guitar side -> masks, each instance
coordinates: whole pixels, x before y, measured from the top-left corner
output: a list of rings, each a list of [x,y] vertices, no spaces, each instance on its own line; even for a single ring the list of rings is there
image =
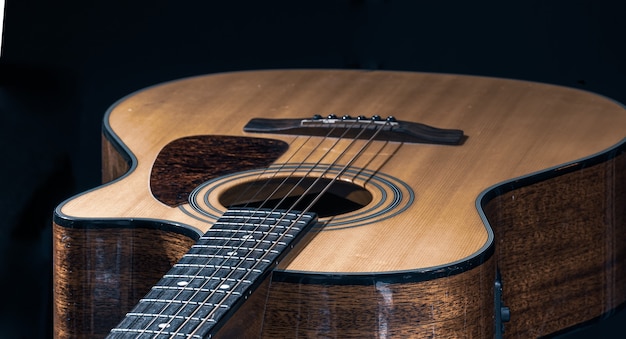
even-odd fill
[[[626,158],[621,147],[570,167],[500,185],[485,193],[481,203],[499,241],[497,256],[504,283],[505,305],[513,311],[514,321],[506,325],[506,335],[532,337],[549,334],[606,316],[626,300],[623,284],[626,280],[624,257],[626,249],[620,240],[626,237],[624,222]],[[299,282],[292,274],[276,272],[271,287],[265,286],[259,291],[265,309],[254,330],[266,337],[284,337],[332,335],[360,337],[392,328],[391,334],[405,336],[417,333],[431,333],[434,327],[446,331],[436,336],[463,336],[468,333],[489,337],[493,312],[492,285],[495,268],[493,257],[478,268],[452,277],[409,283],[386,283],[372,278],[369,283],[333,284],[333,277],[313,283],[307,282],[304,274]],[[189,248],[195,241],[193,234],[181,234],[180,229],[160,230],[155,227],[103,228],[74,228],[55,225],[55,332],[58,337],[103,337],[109,330]],[[458,320],[461,309],[466,318],[468,310],[474,313],[472,327]],[[120,157],[117,161],[105,161],[108,169],[124,168],[125,161]],[[571,212],[573,203],[589,217],[581,219],[580,214]],[[554,238],[559,238],[560,247],[555,249]],[[247,325],[235,328],[251,328],[246,316]]]
[[[217,337],[343,337],[362,338],[374,335],[414,337],[426,334],[444,338],[454,338],[462,336],[493,337],[493,280],[495,269],[493,251],[489,250],[471,263],[460,263],[458,273],[448,269],[428,273],[404,272],[387,275],[315,275],[276,270],[268,282],[264,283],[224,327]],[[54,331],[57,338],[103,338],[162,276],[174,264],[187,252],[201,234],[155,221],[103,220],[69,220],[57,217],[54,226]],[[130,167],[128,154],[120,153],[107,138],[103,138],[103,180],[107,182],[123,175]]]
[[[485,193],[479,201],[493,229],[497,240],[495,256],[502,276],[504,304],[511,309],[511,322],[506,324],[505,337],[537,337],[564,332],[608,317],[626,301],[626,167],[625,143],[620,144],[607,152],[558,168],[498,185]]]
[[[570,162],[559,161],[519,166],[505,181],[496,180],[476,192],[468,202],[488,231],[494,229],[489,241],[476,244],[471,256],[463,254],[452,264],[392,270],[388,272],[299,271],[298,267],[316,259],[305,252],[296,252],[258,291],[255,299],[264,311],[246,306],[224,327],[224,331],[235,331],[243,327],[260,336],[272,337],[323,336],[355,337],[376,336],[494,337],[494,283],[497,267],[502,276],[504,304],[511,309],[512,321],[506,325],[506,336],[538,336],[551,334],[604,316],[625,302],[625,251],[623,241],[625,234],[624,201],[625,193],[623,144],[597,142],[603,147],[594,157],[584,150],[578,152],[586,157],[564,155]],[[196,240],[202,231],[159,218],[75,217],[61,213],[56,213],[54,230],[55,334],[59,337],[102,337]],[[111,181],[127,173],[136,173],[137,162],[129,150],[105,128],[103,147],[104,181]],[[362,77],[369,87],[379,75],[390,81],[390,89],[400,85],[411,85],[422,78],[395,74],[370,74]],[[353,73],[322,73],[322,78],[340,79],[342,84],[358,82],[363,74]],[[471,79],[460,78],[462,86],[451,86],[451,93],[472,83]],[[394,98],[409,101],[418,91]],[[490,89],[497,88],[498,81],[483,81]],[[478,140],[476,131],[470,130],[470,142]],[[619,113],[619,109],[608,104],[606,110]],[[505,101],[491,104],[504,109]],[[235,172],[246,169],[235,166],[228,171]],[[332,96],[317,93],[332,103]],[[430,260],[425,257],[414,259],[417,263]],[[473,103],[463,98],[461,106]],[[306,73],[295,73],[294,80]],[[558,99],[548,105],[560,105]],[[500,89],[512,85],[504,82]],[[313,83],[322,81],[313,76]]]

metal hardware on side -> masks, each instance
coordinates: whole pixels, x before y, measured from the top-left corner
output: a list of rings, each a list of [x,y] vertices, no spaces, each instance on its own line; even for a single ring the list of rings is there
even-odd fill
[[[495,339],[502,339],[505,330],[504,323],[510,321],[510,309],[503,304],[502,297],[502,291],[503,291],[500,273],[497,269],[496,275],[496,279],[494,283],[494,301],[495,307],[494,311],[495,315]]]

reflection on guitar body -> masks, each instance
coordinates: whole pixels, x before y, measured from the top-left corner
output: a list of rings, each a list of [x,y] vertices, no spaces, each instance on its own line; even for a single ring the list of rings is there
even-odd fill
[[[626,301],[626,160],[623,142],[626,110],[613,102],[587,92],[543,84],[481,77],[397,72],[285,70],[217,74],[180,80],[144,89],[117,102],[105,116],[103,132],[103,186],[76,196],[59,205],[54,214],[54,329],[58,338],[85,337],[379,337],[539,337],[578,327],[612,312]]]

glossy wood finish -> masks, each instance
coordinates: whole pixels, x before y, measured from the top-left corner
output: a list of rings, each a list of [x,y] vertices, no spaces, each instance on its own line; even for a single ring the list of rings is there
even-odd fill
[[[418,282],[407,281],[385,282],[374,277],[366,284],[351,285],[302,283],[277,281],[272,283],[266,306],[263,331],[263,338],[323,338],[327,337],[352,338],[494,338],[493,315],[493,302],[494,260],[492,259],[475,268],[456,275]]]
[[[505,302],[510,307],[513,320],[506,327],[508,337],[537,337],[550,334],[606,315],[626,301],[626,157],[623,146],[616,154],[610,154],[591,161],[558,170],[538,178],[530,178],[499,187],[492,192],[499,195],[486,203],[485,210],[497,240],[496,249],[498,264],[501,270]]]
[[[211,179],[228,174],[235,170],[242,171],[266,167],[270,165],[283,153],[287,150],[288,145],[281,141],[268,139],[220,136],[190,136],[173,141],[164,147],[154,161],[150,177],[150,186],[153,196],[158,200],[170,206],[175,207],[188,202],[189,194],[199,185]]]
[[[370,337],[420,337],[431,335],[440,338],[456,338],[462,336],[493,338],[493,289],[494,259],[475,268],[452,276],[418,282],[398,278],[392,283],[373,277],[363,284],[332,284],[330,278],[327,282],[286,281],[281,272],[274,273],[274,281],[266,281],[223,328],[218,337],[227,338],[246,336],[270,338],[321,337],[361,338]],[[191,238],[172,232],[146,228],[68,228],[54,225],[55,299],[54,319],[56,338],[103,338],[158,280],[187,250],[195,242]]]
[[[148,218],[174,221],[196,228],[201,234],[211,225],[175,208],[169,208],[153,198],[147,185],[154,160],[162,149],[173,140],[192,135],[221,135],[269,137],[287,142],[291,147],[276,163],[324,160],[331,163],[341,152],[327,152],[333,141],[310,140],[288,136],[245,134],[241,129],[251,118],[261,116],[281,118],[306,117],[319,112],[378,114],[392,114],[399,119],[422,122],[431,126],[463,129],[468,138],[462,146],[449,146],[385,143],[374,143],[353,166],[391,175],[414,189],[417,198],[406,211],[368,227],[355,227],[320,233],[286,269],[302,271],[357,272],[410,270],[416,267],[435,267],[470,257],[484,248],[488,240],[488,231],[476,210],[475,199],[482,191],[497,183],[581,158],[606,149],[621,141],[626,118],[623,108],[604,98],[571,89],[525,82],[449,75],[386,72],[332,71],[268,71],[211,75],[157,86],[135,94],[118,103],[107,117],[106,126],[128,149],[139,157],[136,167],[124,179],[68,201],[58,210],[63,214],[77,218]],[[355,179],[357,185],[365,185],[372,177]],[[339,160],[339,165],[344,164],[354,152],[347,152],[347,156]],[[371,207],[383,198],[374,190],[375,195]],[[228,188],[226,184],[216,191],[216,196]],[[347,142],[332,147],[339,150],[346,147]],[[327,251],[328,247],[340,249],[340,253]],[[389,255],[388,248],[394,248],[394,255]],[[349,214],[357,218],[362,211]],[[308,159],[303,158],[315,149]]]
[[[447,326],[435,336],[452,337],[462,333],[475,337],[493,337],[493,281],[497,264],[504,275],[505,302],[513,307],[510,336],[518,333],[547,334],[600,315],[625,301],[617,291],[624,272],[623,244],[610,235],[623,237],[624,218],[615,212],[623,193],[623,178],[616,174],[602,178],[585,166],[572,171],[578,175],[567,181],[563,172],[545,171],[602,152],[604,172],[620,167],[608,150],[623,140],[626,112],[621,106],[592,94],[559,87],[518,81],[449,75],[386,72],[332,71],[265,71],[210,75],[166,84],[133,94],[113,107],[105,118],[105,135],[116,151],[123,150],[136,157],[105,156],[118,165],[131,158],[130,172],[120,180],[69,200],[57,208],[55,233],[81,232],[86,243],[105,235],[91,224],[103,225],[108,220],[126,220],[125,227],[164,225],[185,229],[170,236],[192,238],[211,226],[211,219],[185,204],[173,209],[154,198],[148,184],[154,163],[162,149],[177,139],[199,135],[220,135],[277,139],[289,144],[289,149],[275,163],[337,159],[339,167],[348,161],[338,154],[354,155],[357,151],[335,152],[347,148],[347,141],[331,147],[333,142],[316,138],[242,133],[243,125],[253,117],[304,118],[316,113],[385,114],[438,127],[463,129],[468,138],[462,147],[375,142],[353,165],[363,171],[343,178],[368,189],[373,197],[371,205],[345,215],[347,222],[337,227],[337,218],[322,220],[327,227],[314,232],[306,246],[299,247],[277,270],[267,292],[262,333],[268,337],[280,334],[362,336],[366,333],[383,337],[388,333],[408,334],[417,322],[425,327],[414,336],[429,337],[440,319]],[[605,277],[589,279],[588,284],[606,292],[603,297],[560,304],[573,314],[580,312],[576,307],[598,302],[606,305],[568,318],[540,303],[528,304],[556,280],[549,272]],[[69,288],[55,288],[55,304],[69,305],[73,296],[63,291],[77,286],[74,274],[90,276],[85,267],[99,265],[97,255],[65,254],[60,237],[56,237],[55,281]],[[384,177],[402,190],[403,210],[368,225],[355,221],[369,209],[373,207],[392,193],[393,188],[375,189]],[[601,255],[590,255],[594,263],[578,272],[575,266],[561,271],[571,252],[561,243],[594,241],[585,251],[602,241]],[[206,200],[220,210],[219,195],[246,178],[226,176],[218,178]],[[72,318],[57,316],[56,333],[89,333],[89,320],[74,326]],[[546,233],[542,217],[557,225],[560,216],[587,233],[567,232]],[[510,206],[507,186],[537,194],[525,204]],[[65,306],[83,308],[72,312],[85,316],[104,300]],[[87,296],[100,289],[98,280],[80,280]],[[587,293],[587,286],[578,291],[573,283],[571,292],[553,293],[558,299]],[[486,219],[475,201],[486,191],[490,201],[485,201]],[[550,254],[541,270],[534,267],[535,257]],[[354,276],[371,276],[370,282],[350,283]],[[442,310],[433,319],[425,315],[428,308]],[[123,164],[110,171],[109,179],[122,171]],[[293,274],[302,276],[300,282],[282,278]],[[495,238],[491,237],[487,218],[495,227]],[[122,236],[111,234],[112,242],[119,244]],[[123,257],[102,258],[112,264]],[[498,256],[489,261],[494,244]],[[529,320],[533,315],[549,324]],[[609,228],[599,220],[612,220]],[[309,276],[329,278],[310,281]],[[133,303],[126,297],[119,305]],[[524,176],[533,180],[509,180]],[[316,315],[326,315],[322,324]],[[468,313],[458,314],[460,305]],[[80,249],[89,253],[89,244]],[[183,251],[182,245],[170,253]],[[82,256],[94,262],[79,261]]]
[[[54,306],[53,310],[55,338],[103,338],[164,274],[191,246],[196,240],[184,235],[153,228],[143,228],[136,224],[131,227],[123,224],[117,225],[112,220],[109,227],[101,224],[98,228],[76,228],[53,225],[54,299]]]

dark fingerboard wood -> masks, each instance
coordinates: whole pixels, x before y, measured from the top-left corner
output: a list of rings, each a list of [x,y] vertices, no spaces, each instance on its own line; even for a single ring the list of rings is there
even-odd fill
[[[305,214],[279,211],[241,209],[230,209],[217,222],[150,291],[139,303],[111,332],[108,338],[118,338],[130,335],[136,336],[167,337],[182,335],[187,337],[202,338],[209,337],[221,327],[223,323],[251,294],[299,238],[316,220],[315,215],[311,213]]]

